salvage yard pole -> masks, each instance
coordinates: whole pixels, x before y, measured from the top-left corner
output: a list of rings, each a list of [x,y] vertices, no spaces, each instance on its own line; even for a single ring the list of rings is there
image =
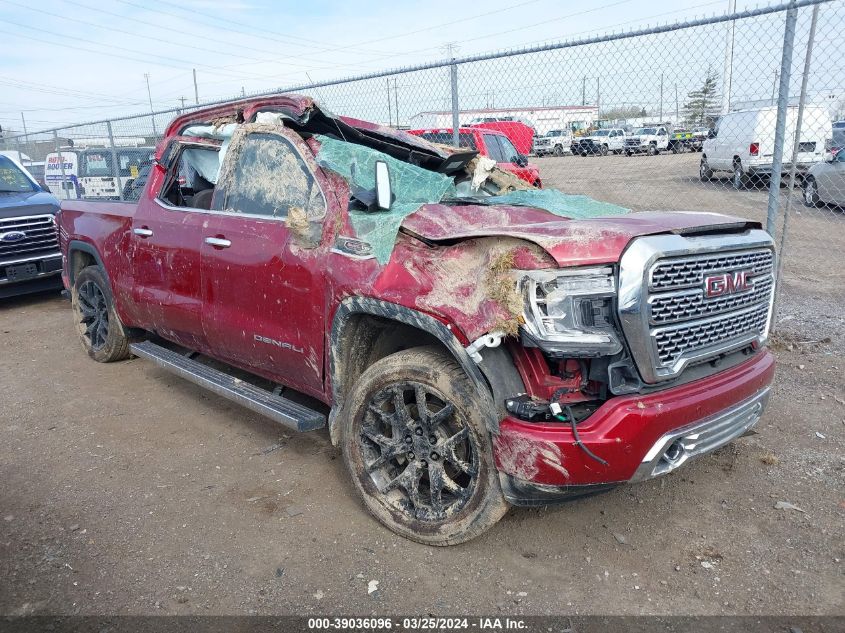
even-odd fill
[[[784,265],[784,256],[789,216],[791,211],[796,171],[796,161],[800,146],[800,135],[802,127],[807,88],[808,78],[811,67],[813,49],[819,9],[819,5],[815,4],[813,9],[806,50],[795,130],[794,134],[786,204],[785,206],[777,266],[777,273],[775,279],[775,293],[772,323],[772,329],[778,312],[780,283]]]
[[[452,141],[454,147],[460,147],[459,138],[459,118],[458,83],[457,64],[454,63],[454,58],[452,58],[453,62],[450,66],[451,84],[451,98],[452,120]]]
[[[110,149],[112,168],[115,174],[117,182],[119,197],[122,202],[124,199],[122,181],[120,174],[120,166],[118,162],[113,133],[111,120],[106,122]]]
[[[69,198],[66,182],[65,163],[63,153],[59,144],[58,135],[57,130],[53,130],[53,137],[55,150],[58,154],[61,174],[61,187],[60,200]],[[46,172],[46,165],[45,170]]]
[[[387,94],[388,116],[388,126],[392,126],[393,123],[392,118],[392,104],[390,90],[390,79],[389,76],[386,80]]]
[[[788,107],[793,51],[798,11],[793,0],[786,14],[779,85],[773,161],[768,196],[767,220],[766,229],[769,234],[774,236],[776,228],[776,221],[779,203],[785,134],[786,117]]]

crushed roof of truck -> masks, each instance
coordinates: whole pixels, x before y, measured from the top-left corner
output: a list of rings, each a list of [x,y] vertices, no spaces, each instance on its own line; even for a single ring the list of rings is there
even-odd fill
[[[536,189],[513,175],[498,168],[495,161],[477,155],[477,151],[429,142],[422,138],[399,130],[347,117],[334,116],[309,97],[297,95],[282,95],[274,97],[253,98],[188,113],[173,121],[167,131],[168,137],[175,135],[218,139],[222,141],[218,159],[221,165],[233,136],[242,125],[250,124],[288,127],[306,138],[312,137],[321,144],[316,159],[320,166],[341,176],[350,186],[352,199],[360,191],[372,191],[375,187],[375,163],[385,161],[390,168],[392,193],[396,197],[389,210],[373,210],[350,204],[348,214],[356,237],[369,243],[377,260],[383,264],[389,260],[399,231],[406,219],[425,205],[474,205],[478,207],[501,205],[568,219],[581,219],[622,215],[629,213],[628,209],[580,195],[566,194],[554,189]],[[483,215],[478,218],[475,229],[484,232],[485,221]],[[203,176],[211,182],[216,182],[206,165]],[[442,213],[449,214],[448,208],[442,208]]]

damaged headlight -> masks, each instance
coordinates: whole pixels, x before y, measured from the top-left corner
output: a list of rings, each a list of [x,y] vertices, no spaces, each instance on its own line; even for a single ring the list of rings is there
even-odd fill
[[[572,357],[592,357],[612,355],[621,351],[622,345],[613,320],[613,301],[616,295],[616,282],[611,267],[596,267],[567,270],[543,271],[533,271],[524,275],[519,281],[525,304],[525,317],[524,332],[529,341],[551,354]]]

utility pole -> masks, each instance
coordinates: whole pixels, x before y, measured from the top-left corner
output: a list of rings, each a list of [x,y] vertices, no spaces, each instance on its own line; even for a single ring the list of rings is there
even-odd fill
[[[598,76],[596,79],[596,107],[597,117],[600,118],[600,104],[601,100],[600,85],[600,79]]]
[[[664,75],[665,74],[661,73],[660,78],[660,96],[659,115],[658,119],[662,124],[663,120],[663,87]]]
[[[156,137],[158,137],[155,122],[153,103],[152,101],[151,94],[149,79],[149,73],[144,73],[146,83],[151,114],[151,118],[153,134]]]
[[[241,96],[244,97],[245,97],[245,89],[242,85],[241,92]]]
[[[183,96],[179,98],[179,99],[181,103],[181,108],[184,109],[186,100],[187,99]]]
[[[392,105],[390,89],[390,77],[386,78],[387,94],[388,116],[389,122],[389,126],[392,126]]]
[[[24,113],[25,112],[21,111],[21,118],[23,127],[25,144],[26,143],[28,146],[28,136]]]
[[[586,106],[586,82],[587,78],[585,77],[583,78],[582,87],[582,106]]]
[[[735,25],[735,21],[732,20],[726,23],[726,33],[725,54],[723,75],[722,96],[722,105],[721,112],[723,115],[728,113],[730,109],[731,91],[732,85],[732,71],[734,47]],[[736,10],[736,0],[728,0],[728,13],[733,14]]]
[[[679,105],[678,90],[677,83],[675,83],[675,93],[676,117],[675,124],[678,125],[680,121],[679,112]]]
[[[774,105],[775,103],[777,92],[779,73],[777,69],[774,69],[774,76],[772,92],[771,104]]]
[[[399,128],[399,115],[398,92],[398,79],[394,77],[394,91],[395,109],[395,113],[396,127]]]
[[[199,105],[198,89],[196,69],[194,67],[193,72],[193,79],[195,95],[195,105]]]

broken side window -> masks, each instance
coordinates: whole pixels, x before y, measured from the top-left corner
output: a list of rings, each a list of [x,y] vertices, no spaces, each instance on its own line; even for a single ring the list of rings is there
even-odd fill
[[[233,143],[229,150],[229,160],[235,161],[230,169],[224,169],[226,173],[225,182],[220,183],[224,189],[223,195],[215,196],[213,208],[217,210],[286,219],[293,209],[304,211],[308,220],[322,218],[325,214],[325,200],[314,177],[305,162],[291,142],[282,136],[262,132],[249,134]]]

